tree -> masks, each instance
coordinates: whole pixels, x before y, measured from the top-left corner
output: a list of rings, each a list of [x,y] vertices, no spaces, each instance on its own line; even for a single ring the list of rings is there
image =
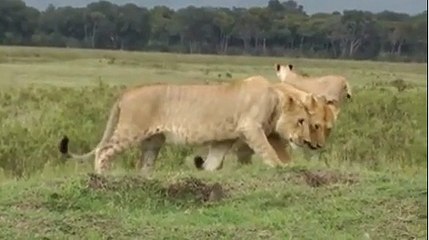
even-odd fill
[[[138,7],[134,4],[126,4],[118,9],[118,16],[115,20],[116,24],[115,32],[110,36],[115,43],[115,45],[119,44],[118,48],[123,49],[137,49],[141,48],[145,46],[149,40],[151,32],[150,23],[150,15],[147,9]]]
[[[133,4],[117,5],[105,0],[93,2],[84,7],[55,7],[51,5],[45,10],[40,12],[36,9],[26,6],[23,0],[1,0],[0,5],[0,44],[13,44],[67,47],[84,47],[108,49],[174,51],[197,53],[240,54],[269,54],[311,57],[323,57],[365,59],[381,59],[427,61],[427,11],[414,15],[386,11],[375,13],[354,10],[341,12],[306,14],[303,6],[292,0],[281,1],[277,0],[267,0],[267,5],[263,7],[237,8],[188,7],[174,10],[164,6],[156,6],[150,10]]]
[[[364,42],[372,38],[375,39],[377,32],[375,28],[375,23],[371,13],[368,12],[352,10],[353,11],[344,11],[343,15],[340,20],[340,21],[335,24],[334,30],[331,35],[332,39],[340,42],[341,48],[341,55],[344,57],[353,57],[360,49],[360,48]]]
[[[0,41],[5,44],[24,44],[30,42],[32,34],[34,33],[37,27],[37,23],[39,18],[39,13],[36,9],[26,6],[24,2],[20,0],[4,0],[0,2]]]
[[[115,43],[114,39],[116,24],[116,19],[118,15],[118,6],[109,2],[105,1],[101,1],[88,4],[86,8],[84,13],[85,25],[84,27],[87,38],[87,40],[90,44],[91,48],[115,48]]]
[[[234,26],[234,32],[236,37],[242,40],[243,48],[244,52],[247,52],[249,49],[251,39],[253,38],[258,30],[258,19],[255,15],[250,13],[250,12],[240,8],[240,9],[236,8],[235,11],[236,16],[237,16],[235,25]]]
[[[216,11],[214,15],[214,19],[213,20],[214,26],[218,33],[219,44],[218,45],[218,52],[222,53],[226,53],[228,50],[229,43],[231,36],[233,32],[234,23],[234,19],[233,15],[229,9],[225,8],[221,8]]]
[[[157,6],[150,10],[151,33],[151,42],[157,42],[162,45],[169,45],[171,36],[170,31],[170,27],[173,23],[174,14],[175,14],[174,10],[168,8],[164,6]]]

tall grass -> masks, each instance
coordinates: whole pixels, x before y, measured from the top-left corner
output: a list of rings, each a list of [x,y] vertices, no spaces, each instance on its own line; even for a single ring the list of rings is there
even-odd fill
[[[101,137],[113,101],[118,97],[124,86],[111,86],[101,83],[97,86],[80,88],[42,87],[29,86],[27,87],[0,89],[0,120],[2,127],[0,134],[0,167],[5,174],[12,177],[28,177],[42,170],[47,166],[54,166],[65,164],[58,151],[58,142],[65,133],[71,138],[70,147],[74,152],[86,152],[96,145]],[[417,87],[409,86],[404,91],[399,91],[387,83],[383,84],[370,84],[354,89],[353,100],[342,108],[338,122],[332,134],[327,147],[321,155],[323,160],[349,164],[358,163],[373,169],[395,165],[420,168],[427,165],[426,136],[427,129],[426,125],[427,117],[425,102],[425,89]],[[180,165],[192,149],[188,147],[167,147],[162,151],[160,165],[164,167]],[[139,154],[137,150],[124,152],[115,162],[127,169],[134,167]]]
[[[406,64],[363,61],[270,58],[264,57],[189,55],[93,50],[15,47],[0,47],[0,175],[0,239],[77,239],[126,239],[133,238],[158,239],[314,239],[314,235],[321,239],[427,239],[427,153],[426,66],[422,64]],[[57,144],[65,133],[70,137],[70,151],[86,152],[97,144],[103,133],[111,105],[127,85],[158,82],[182,83],[186,82],[227,81],[259,74],[277,82],[272,66],[276,62],[294,64],[299,71],[312,75],[327,74],[341,74],[350,81],[353,91],[353,100],[342,108],[339,118],[326,147],[319,156],[319,163],[311,156],[294,150],[294,161],[289,169],[266,169],[257,159],[251,166],[241,166],[233,159],[226,159],[223,170],[215,172],[197,171],[190,160],[185,158],[194,149],[184,146],[165,146],[161,152],[152,181],[132,172],[141,153],[136,148],[116,157],[112,171],[106,177],[81,173],[93,170],[93,161],[82,162],[61,159]],[[220,186],[225,196],[219,201],[204,201],[214,194],[214,186]]]

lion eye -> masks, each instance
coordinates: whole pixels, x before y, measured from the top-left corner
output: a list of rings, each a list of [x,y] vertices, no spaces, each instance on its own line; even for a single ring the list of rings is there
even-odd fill
[[[320,128],[320,125],[319,124],[315,124],[315,126],[314,126],[316,130]]]
[[[299,118],[301,119],[298,119],[298,123],[302,125],[304,123],[304,119],[303,118]]]

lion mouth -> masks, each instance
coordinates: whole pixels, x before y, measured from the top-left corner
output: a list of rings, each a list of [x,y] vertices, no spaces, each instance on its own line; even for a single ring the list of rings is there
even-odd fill
[[[312,150],[314,150],[318,149],[318,147],[311,144],[311,142],[305,141],[304,144],[309,148]]]
[[[319,148],[317,147],[316,147],[310,144],[307,144],[308,146],[311,150],[315,150]]]

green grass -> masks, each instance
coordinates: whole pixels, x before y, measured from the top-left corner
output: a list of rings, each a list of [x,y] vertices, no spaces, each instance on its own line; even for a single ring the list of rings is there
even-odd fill
[[[377,62],[190,55],[42,48],[0,47],[0,120],[2,127],[0,134],[0,239],[351,239],[427,239],[427,140],[426,65]],[[320,153],[319,160],[312,160],[310,151],[294,151],[294,161],[288,169],[267,169],[256,156],[251,166],[239,166],[234,158],[228,157],[222,170],[212,173],[197,171],[187,156],[193,151],[191,147],[166,146],[158,159],[153,179],[149,180],[141,178],[134,166],[139,153],[135,148],[117,157],[109,176],[101,178],[87,173],[92,172],[92,161],[83,163],[62,160],[57,151],[58,140],[66,133],[71,137],[71,149],[80,152],[89,151],[98,141],[102,134],[111,104],[125,86],[154,82],[171,82],[180,83],[210,81],[227,81],[259,74],[275,82],[273,63],[293,63],[298,70],[311,75],[335,73],[347,76],[353,88],[353,100],[342,109],[339,120],[327,147]],[[225,196],[219,201],[207,201],[215,183],[219,183]]]
[[[128,84],[146,82],[163,82],[167,81],[192,82],[206,80],[218,80],[221,73],[221,79],[228,79],[227,73],[231,73],[232,79],[241,78],[256,74],[262,75],[272,80],[276,80],[273,69],[274,63],[293,63],[298,69],[310,74],[340,74],[346,76],[353,86],[365,84],[377,81],[390,81],[400,78],[419,85],[425,85],[426,64],[373,62],[369,61],[324,60],[231,56],[189,55],[174,54],[130,52],[91,50],[62,49],[46,48],[20,48],[0,47],[0,70],[3,84],[13,84],[17,82],[21,84],[33,83],[38,84],[48,84],[62,86],[80,86],[101,81],[112,84]],[[23,67],[27,71],[22,71]]]
[[[223,171],[218,176],[199,173],[190,170],[180,173],[157,173],[154,180],[144,180],[130,173],[109,178],[111,182],[105,182],[107,187],[98,189],[88,187],[89,177],[75,175],[47,180],[42,178],[26,181],[9,183],[1,188],[1,234],[3,239],[18,238],[27,239],[33,236],[42,236],[55,239],[68,238],[82,239],[104,237],[120,238],[177,239],[267,239],[315,239],[364,239],[367,234],[373,239],[407,239],[412,236],[422,240],[426,234],[426,190],[424,186],[425,177],[410,178],[372,172],[354,173],[356,182],[348,184],[340,182],[317,187],[310,186],[297,171],[289,170],[282,171],[259,169],[255,166]],[[187,175],[192,175],[205,182],[221,182],[228,194],[222,201],[205,203],[198,200],[199,189],[194,192],[184,189],[188,194],[168,196],[167,192],[173,183],[187,181]],[[346,170],[326,170],[338,175]],[[262,168],[261,164],[256,164],[258,168]]]

